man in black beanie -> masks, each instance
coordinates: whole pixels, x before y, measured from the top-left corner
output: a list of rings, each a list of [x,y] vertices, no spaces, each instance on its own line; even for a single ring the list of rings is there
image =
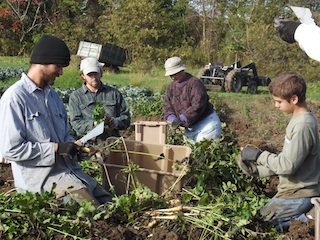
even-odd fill
[[[78,202],[85,199],[90,201],[96,206],[110,201],[112,197],[91,177],[83,172],[77,160],[79,147],[69,132],[69,127],[66,110],[63,103],[56,92],[51,87],[58,76],[62,75],[64,67],[68,66],[70,61],[70,52],[65,42],[58,38],[48,35],[44,35],[35,46],[32,52],[30,61],[31,65],[27,73],[23,73],[21,79],[11,86],[3,95],[0,101],[0,133],[3,140],[0,146],[0,151],[6,160],[10,161],[14,178],[15,186],[20,192],[41,192],[54,190],[58,198],[63,197],[67,199],[72,198]]]
[[[68,48],[64,41],[60,39],[53,36],[47,35],[43,35],[39,41],[35,46],[33,50],[31,55],[30,62],[32,64],[58,64],[63,66],[64,67],[68,66],[70,61],[70,53]]]

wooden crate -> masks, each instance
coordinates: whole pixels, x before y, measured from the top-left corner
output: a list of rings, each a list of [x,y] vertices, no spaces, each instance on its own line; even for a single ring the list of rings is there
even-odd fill
[[[117,194],[123,194],[126,192],[127,182],[127,175],[122,170],[128,166],[127,154],[128,154],[130,161],[139,166],[139,170],[134,173],[139,182],[148,187],[153,191],[159,194],[161,194],[167,191],[180,191],[183,184],[183,179],[186,173],[187,165],[183,165],[178,171],[174,166],[175,161],[182,161],[187,159],[191,152],[191,148],[183,146],[160,144],[153,144],[130,140],[124,140],[124,143],[120,141],[116,150],[111,150],[110,155],[105,158],[105,162],[111,183],[115,186],[115,190]],[[111,142],[118,141],[118,138],[111,137],[106,140],[109,145]],[[109,185],[107,179],[104,179],[104,187],[108,190],[110,186]]]
[[[136,121],[138,122],[134,122],[135,128],[135,140],[137,141],[141,141],[146,143],[157,144],[166,144],[167,138],[167,131],[168,127],[167,122],[161,121]]]

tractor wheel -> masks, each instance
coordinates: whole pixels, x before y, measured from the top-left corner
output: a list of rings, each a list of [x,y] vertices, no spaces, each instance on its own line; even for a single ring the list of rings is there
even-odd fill
[[[203,83],[203,84],[207,85],[205,84],[211,84],[211,83],[210,79],[204,77],[206,76],[210,76],[211,74],[209,69],[202,68],[197,75],[197,79],[198,77]]]
[[[257,82],[253,81],[251,81],[248,83],[248,87],[247,92],[251,94],[256,94],[257,92]]]
[[[242,81],[240,77],[236,75],[238,75],[236,69],[232,69],[226,76],[225,81],[225,90],[228,92],[239,92],[241,90],[242,86]]]

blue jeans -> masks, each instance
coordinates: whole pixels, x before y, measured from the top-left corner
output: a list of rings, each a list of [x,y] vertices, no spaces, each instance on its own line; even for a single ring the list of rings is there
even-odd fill
[[[311,202],[311,198],[296,198],[292,199],[284,198],[277,198],[273,197],[260,211],[261,215],[263,216],[265,220],[271,222],[276,228],[279,231],[287,230],[291,223],[291,220],[295,219],[304,222],[306,222],[308,219],[305,214],[314,206]]]
[[[198,122],[193,125],[191,126],[193,127],[186,128],[184,135],[187,139],[189,141],[192,143],[199,142],[204,139],[216,139],[220,137],[222,129],[220,120],[218,116],[215,111],[209,115],[205,118]]]

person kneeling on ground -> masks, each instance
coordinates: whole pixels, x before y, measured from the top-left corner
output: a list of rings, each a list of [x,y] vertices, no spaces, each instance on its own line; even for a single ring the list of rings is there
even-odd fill
[[[269,90],[272,95],[276,108],[285,113],[293,115],[287,126],[283,149],[279,155],[275,154],[255,148],[249,147],[245,147],[241,152],[237,158],[237,162],[242,171],[247,174],[257,177],[265,177],[275,175],[279,176],[278,192],[260,211],[261,215],[268,221],[274,224],[277,230],[287,230],[293,219],[299,220],[304,222],[308,221],[307,213],[313,206],[311,202],[312,197],[319,196],[320,190],[320,147],[317,120],[308,108],[306,101],[306,84],[303,78],[297,73],[283,73],[274,79],[269,86]]]
[[[171,57],[165,61],[165,69],[166,71],[165,76],[169,76],[173,80],[168,86],[165,93],[163,110],[165,118],[171,127],[174,129],[180,126],[186,127],[185,128],[184,136],[192,143],[198,142],[204,139],[216,139],[220,137],[221,131],[222,129],[220,120],[211,103],[205,87],[203,83],[197,78],[186,72],[185,71],[185,67],[182,61],[179,57]]]
[[[111,201],[111,196],[94,179],[84,172],[78,162],[78,148],[74,138],[70,135],[66,109],[62,101],[56,92],[51,86],[57,77],[63,74],[63,68],[69,65],[70,59],[70,52],[65,42],[58,38],[48,35],[43,35],[35,46],[32,52],[30,61],[31,65],[27,73],[23,73],[21,79],[8,88],[2,96],[0,102],[0,132],[2,139],[0,146],[0,151],[4,158],[11,163],[15,186],[18,192],[25,192],[42,193],[46,191],[54,191],[57,197],[69,201],[70,197],[79,202],[83,200],[91,201],[96,206]]]

